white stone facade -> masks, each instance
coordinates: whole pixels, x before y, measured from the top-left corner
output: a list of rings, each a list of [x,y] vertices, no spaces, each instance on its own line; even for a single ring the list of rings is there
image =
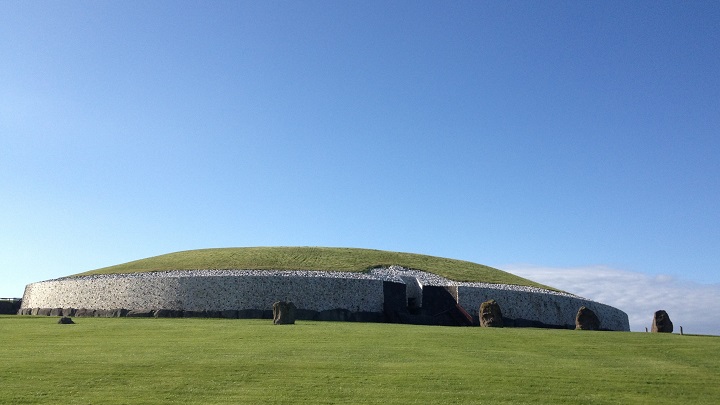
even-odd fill
[[[272,304],[277,301],[292,301],[298,308],[319,311],[341,308],[356,312],[383,312],[383,280],[365,279],[259,275],[241,276],[214,276],[120,277],[81,277],[47,281],[31,284],[26,287],[22,307],[29,308],[156,309],[192,311],[215,311],[245,309],[272,309]]]
[[[597,315],[601,322],[600,328],[605,329],[623,331],[629,331],[629,321],[627,315],[622,311],[613,307],[578,297],[538,292],[523,292],[483,287],[458,286],[458,302],[473,318],[477,318],[479,314],[479,308],[482,302],[493,299],[499,304],[503,317],[539,322],[550,325],[574,325],[576,316],[580,307],[584,306],[590,309]]]
[[[457,287],[457,301],[476,321],[480,304],[492,298],[499,303],[504,317],[527,322],[563,327],[574,325],[577,312],[582,305],[590,308],[599,318],[603,329],[629,331],[628,317],[624,312],[612,307],[569,294],[529,287],[455,282],[417,271],[380,270],[367,274],[335,272],[277,271],[178,271],[73,277],[33,283],[26,287],[21,310],[33,308],[66,308],[104,310],[124,309],[139,310],[214,311],[253,309],[270,311],[275,301],[291,301],[300,309],[315,311],[342,309],[352,312],[383,313],[385,300],[383,282],[388,281],[407,284],[407,297],[421,296],[423,285],[451,285]]]

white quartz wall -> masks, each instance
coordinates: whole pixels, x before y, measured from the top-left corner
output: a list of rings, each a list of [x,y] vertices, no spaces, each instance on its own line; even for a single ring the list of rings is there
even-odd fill
[[[81,277],[39,282],[26,286],[22,308],[157,309],[164,309],[194,311],[210,311],[234,309],[271,309],[274,302],[281,300],[292,301],[298,308],[319,311],[341,308],[356,312],[383,312],[383,284],[382,280],[289,276],[211,276],[207,277]]]
[[[598,317],[601,323],[600,327],[604,329],[624,331],[629,331],[629,323],[627,315],[623,311],[607,305],[573,296],[539,292],[522,292],[492,288],[465,286],[458,286],[458,302],[473,318],[477,318],[479,314],[479,308],[482,302],[493,299],[499,304],[503,317],[536,321],[552,325],[574,325],[576,316],[580,307],[584,306],[592,310]]]
[[[422,285],[429,282],[422,278],[411,277],[410,272],[402,272],[400,277],[393,278],[392,274],[378,274],[299,272],[228,272],[222,273],[199,271],[194,274],[189,272],[142,273],[138,274],[77,277],[45,281],[27,285],[22,302],[22,308],[82,308],[98,310],[126,309],[133,310],[147,310],[162,309],[192,311],[215,311],[249,309],[269,310],[276,301],[291,301],[300,309],[320,311],[342,308],[354,312],[383,312],[383,280],[406,283],[409,296],[422,296]],[[431,285],[458,285],[458,302],[473,318],[477,319],[480,304],[490,299],[498,301],[504,317],[539,322],[550,325],[573,325],[579,308],[584,305],[594,311],[599,318],[603,329],[629,331],[628,315],[618,309],[569,294],[549,292],[537,288],[486,284],[464,285],[445,280],[437,280]]]

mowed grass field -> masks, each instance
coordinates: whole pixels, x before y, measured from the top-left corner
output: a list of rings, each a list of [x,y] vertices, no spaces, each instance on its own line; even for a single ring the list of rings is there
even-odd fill
[[[720,337],[620,332],[602,332],[517,328],[498,329],[301,321],[294,325],[276,326],[269,320],[114,318],[75,318],[76,325],[59,325],[55,317],[0,316],[0,404],[13,404],[439,404],[556,403],[585,404],[649,403],[656,404],[717,404],[720,399]]]

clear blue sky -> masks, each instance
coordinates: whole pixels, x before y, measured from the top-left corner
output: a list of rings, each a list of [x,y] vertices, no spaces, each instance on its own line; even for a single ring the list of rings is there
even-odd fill
[[[26,284],[163,253],[206,247],[281,245],[344,246],[413,252],[462,259],[499,267],[592,268],[596,266],[708,285],[720,285],[720,2],[417,2],[247,2],[157,1],[26,2],[0,1],[0,296],[21,296]]]

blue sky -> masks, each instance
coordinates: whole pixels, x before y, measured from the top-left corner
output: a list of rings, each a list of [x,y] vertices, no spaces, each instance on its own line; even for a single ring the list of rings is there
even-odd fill
[[[720,301],[720,24],[720,5],[716,2],[220,2],[169,1],[75,2],[0,2],[0,296],[21,296],[25,284],[164,253],[206,247],[295,245],[363,247],[453,257],[520,272],[541,269],[534,278],[567,279],[580,270],[591,280],[607,269],[652,280],[677,280],[668,286],[710,292],[708,301]],[[698,325],[698,330],[720,334],[720,319]],[[613,290],[633,289],[620,276]],[[651,303],[658,309],[671,305],[660,296]]]

